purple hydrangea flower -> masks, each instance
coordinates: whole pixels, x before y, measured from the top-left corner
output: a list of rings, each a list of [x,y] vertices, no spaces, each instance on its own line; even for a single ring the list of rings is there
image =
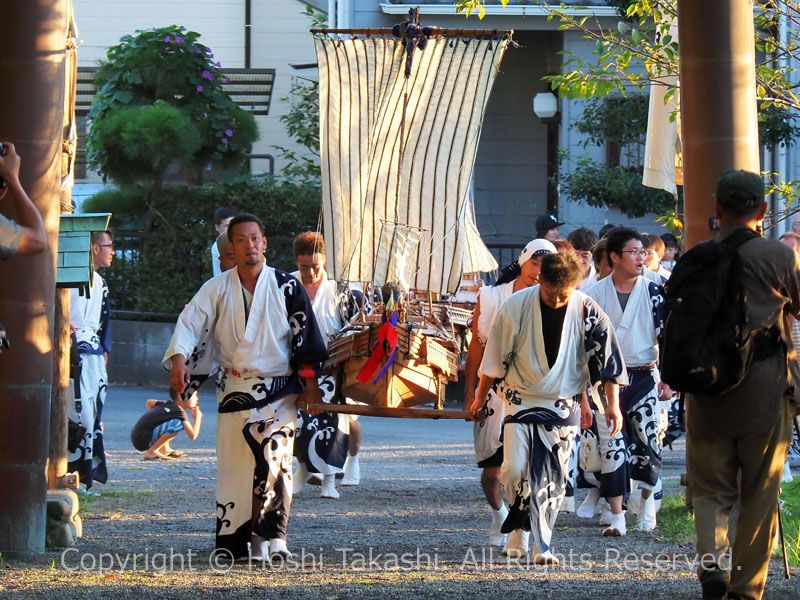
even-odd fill
[[[213,76],[208,70],[204,70],[201,75],[203,76],[201,77],[208,79],[209,81],[213,81],[214,77]]]
[[[225,138],[221,138],[221,143],[223,144],[227,144],[228,142],[229,141]]]
[[[198,92],[202,92],[204,89],[204,87],[203,86],[198,84],[196,87],[196,88]]]
[[[202,52],[200,48],[198,46],[194,46],[194,53],[196,54],[200,54]]]
[[[175,39],[176,43],[181,44],[184,42],[184,38],[179,36],[178,35]]]
[[[219,61],[215,63],[215,65],[217,68],[221,68],[221,64]]]
[[[228,137],[232,137],[233,135],[233,131],[231,129],[227,129],[225,132],[225,133]]]
[[[171,36],[166,36],[163,41],[165,42],[163,43],[170,43],[171,41]]]

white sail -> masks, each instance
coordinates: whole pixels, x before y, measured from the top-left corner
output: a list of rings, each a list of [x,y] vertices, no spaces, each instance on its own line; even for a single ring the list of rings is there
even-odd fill
[[[439,293],[454,292],[459,286],[465,252],[469,186],[486,104],[501,59],[510,39],[507,34],[478,38],[464,34],[456,37],[433,35],[424,50],[414,49],[409,76],[405,76],[407,53],[402,40],[391,35],[318,33],[315,38],[320,77],[320,130],[324,229],[331,278],[349,281],[372,281],[383,222],[402,224],[422,230],[418,250],[410,265],[409,286]]]

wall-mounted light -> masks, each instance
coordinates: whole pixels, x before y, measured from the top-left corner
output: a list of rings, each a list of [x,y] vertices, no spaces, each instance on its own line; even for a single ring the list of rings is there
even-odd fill
[[[536,94],[533,99],[533,111],[538,118],[542,119],[546,119],[554,117],[558,112],[558,99],[554,93],[547,91],[549,92],[541,92]]]

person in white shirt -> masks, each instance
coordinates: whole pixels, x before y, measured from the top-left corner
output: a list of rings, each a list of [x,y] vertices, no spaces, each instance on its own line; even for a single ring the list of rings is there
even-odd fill
[[[262,222],[254,215],[242,214],[231,219],[228,234],[236,259],[236,267],[208,280],[182,311],[162,363],[171,370],[170,384],[179,394],[200,385],[216,363],[220,370],[216,381],[218,405],[217,433],[216,548],[235,559],[250,556],[255,559],[290,559],[285,536],[292,500],[292,459],[297,409],[321,401],[317,380],[320,365],[328,356],[310,301],[301,283],[289,274],[266,265],[263,254],[267,244]]]
[[[213,218],[214,229],[218,235],[227,232],[228,227],[231,220],[236,214],[232,209],[225,207],[219,207],[214,211]],[[220,250],[215,240],[210,248],[212,267],[212,272],[213,276],[219,275],[222,271],[220,264]]]
[[[645,267],[650,270],[658,274],[662,279],[664,283],[669,279],[672,272],[663,266],[662,261],[665,254],[665,244],[661,238],[653,234],[641,233],[643,248],[647,253],[645,259]]]
[[[660,414],[658,400],[672,396],[669,386],[661,382],[657,368],[659,338],[663,325],[662,309],[664,301],[662,287],[641,275],[646,254],[639,234],[631,228],[617,228],[607,237],[607,256],[612,268],[612,274],[585,290],[586,294],[595,300],[610,318],[621,345],[630,384],[620,393],[620,406],[625,417],[623,426],[624,444],[627,449],[627,473],[641,488],[644,502],[638,528],[643,531],[652,531],[656,525],[656,505],[652,493],[657,484],[661,470],[660,442],[658,438]],[[623,497],[627,492],[627,477],[618,476],[624,467],[619,451],[619,440],[600,430],[600,447],[607,446],[608,452],[601,454],[605,460],[601,480],[602,494],[608,499],[613,515],[609,527],[604,530],[603,535],[625,535],[626,527],[622,504]],[[585,402],[581,409],[588,418],[589,407]]]
[[[294,491],[298,494],[312,473],[322,477],[321,497],[335,499],[341,497],[335,486],[335,480],[340,473],[344,475],[342,485],[358,485],[359,481],[353,479],[355,474],[360,471],[358,461],[358,446],[351,443],[351,434],[355,429],[360,443],[360,426],[355,415],[351,416],[333,412],[324,412],[312,415],[302,409],[299,414],[295,453],[300,466],[294,476]],[[340,292],[336,281],[328,278],[326,271],[326,252],[323,236],[313,232],[305,232],[297,235],[293,241],[293,249],[298,270],[292,274],[301,281],[311,301],[318,324],[325,343],[359,312],[361,305],[361,292],[348,289]],[[321,375],[317,380],[325,403],[331,403],[336,395],[336,375]]]
[[[582,280],[577,289],[581,289],[597,281],[596,268],[593,262],[593,256],[592,252],[598,241],[598,235],[591,229],[584,226],[573,231],[567,236],[567,240],[573,247],[584,268]]]

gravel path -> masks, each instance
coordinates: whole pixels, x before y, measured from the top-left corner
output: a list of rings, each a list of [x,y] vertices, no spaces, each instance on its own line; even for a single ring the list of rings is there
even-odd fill
[[[288,535],[290,547],[301,560],[278,569],[260,564],[214,562],[214,396],[206,392],[200,399],[205,415],[202,434],[194,443],[180,436],[174,446],[189,451],[186,457],[172,462],[145,462],[129,445],[129,430],[144,408],[145,398],[165,396],[165,390],[112,387],[104,416],[111,482],[95,486],[102,496],[83,502],[84,534],[75,550],[50,551],[25,562],[5,559],[0,570],[0,598],[184,598],[191,597],[262,598],[283,597],[339,599],[382,598],[502,597],[513,593],[529,598],[597,598],[599,594],[621,598],[700,598],[700,591],[693,574],[693,547],[661,541],[657,535],[631,531],[625,538],[601,538],[599,525],[570,515],[559,516],[552,548],[570,564],[547,569],[530,564],[509,562],[485,546],[489,514],[479,486],[479,470],[474,466],[470,423],[449,421],[362,418],[364,440],[361,455],[362,485],[340,488],[341,500],[321,500],[318,488],[308,486],[294,500]],[[785,582],[780,562],[772,561],[766,598],[800,599],[800,571]],[[683,466],[683,447],[665,453],[665,487],[674,495]]]

